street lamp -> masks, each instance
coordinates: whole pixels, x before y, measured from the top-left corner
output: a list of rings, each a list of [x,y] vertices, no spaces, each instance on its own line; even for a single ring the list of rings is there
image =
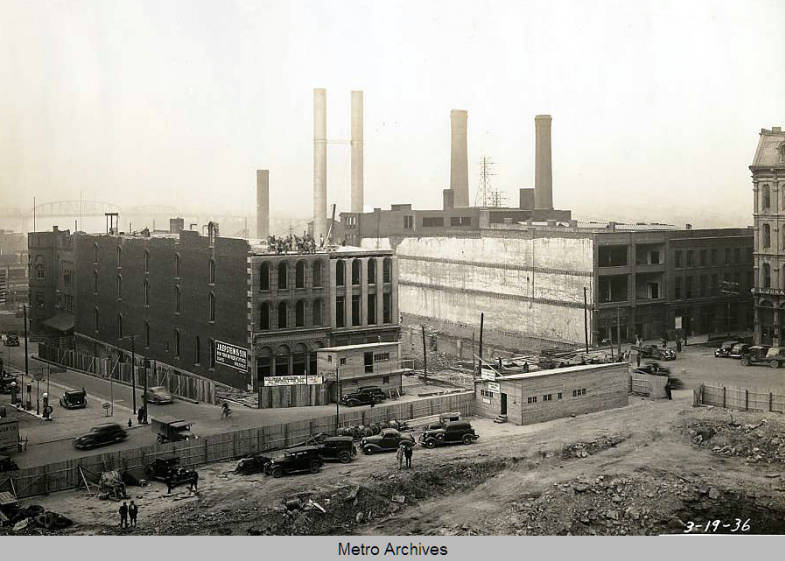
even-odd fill
[[[336,378],[336,436],[338,435],[340,420],[339,404],[341,396],[340,388],[339,373],[339,367],[337,363],[335,368]]]

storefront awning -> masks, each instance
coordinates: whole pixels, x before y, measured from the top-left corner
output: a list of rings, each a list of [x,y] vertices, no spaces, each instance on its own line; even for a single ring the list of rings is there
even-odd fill
[[[43,322],[43,324],[46,326],[61,332],[65,333],[73,331],[75,322],[73,314],[61,312]]]

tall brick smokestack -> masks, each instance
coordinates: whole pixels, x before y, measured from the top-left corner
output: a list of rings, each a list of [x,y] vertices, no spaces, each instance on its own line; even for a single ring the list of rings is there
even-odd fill
[[[269,234],[269,170],[256,170],[257,188],[257,205],[256,228],[256,238],[261,239],[266,238]]]
[[[464,110],[452,110],[450,114],[451,120],[451,157],[450,188],[453,192],[453,203],[456,208],[469,206],[468,173],[467,136],[467,128],[468,112]]]
[[[314,92],[313,104],[314,118],[314,158],[313,223],[314,239],[319,240],[320,235],[326,235],[327,230],[326,177],[327,154],[326,121],[326,89],[316,88]]]
[[[552,190],[552,169],[551,146],[551,123],[552,119],[550,115],[537,115],[535,119],[536,141],[535,178],[535,209],[553,209]]]
[[[363,176],[364,172],[363,153],[363,91],[351,91],[351,165],[351,212],[362,212],[364,203],[364,193]]]

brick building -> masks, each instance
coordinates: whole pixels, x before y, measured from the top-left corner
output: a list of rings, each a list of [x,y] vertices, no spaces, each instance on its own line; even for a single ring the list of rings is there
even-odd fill
[[[31,334],[38,338],[47,338],[68,336],[73,330],[75,320],[74,316],[78,296],[76,287],[74,239],[69,230],[61,231],[55,226],[51,232],[36,232],[28,234],[28,246],[29,268],[28,278],[30,307],[29,320]]]

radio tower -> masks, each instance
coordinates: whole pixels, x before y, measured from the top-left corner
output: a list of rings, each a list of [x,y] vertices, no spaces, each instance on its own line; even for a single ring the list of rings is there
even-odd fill
[[[478,191],[475,201],[475,206],[478,202],[476,198],[480,198],[481,207],[489,207],[489,196],[493,197],[490,188],[490,177],[496,175],[493,171],[493,164],[494,164],[490,158],[484,156],[480,163],[480,188]]]

